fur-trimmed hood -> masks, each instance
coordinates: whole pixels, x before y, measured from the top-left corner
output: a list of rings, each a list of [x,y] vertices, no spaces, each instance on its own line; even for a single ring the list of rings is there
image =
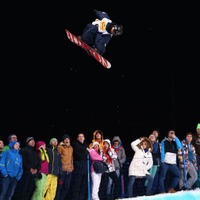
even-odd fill
[[[115,140],[118,140],[119,142],[119,144],[117,145],[121,146],[122,144],[121,140],[119,136],[114,136],[112,140],[112,143],[111,144],[113,145]]]
[[[96,130],[93,132],[93,136],[92,143],[90,143],[89,148],[91,149],[93,145],[94,142],[98,142],[99,144],[100,149],[104,148],[103,147],[103,143],[104,139],[103,132],[100,130]],[[96,134],[99,133],[101,134],[101,140],[97,140],[96,138]]]
[[[103,141],[104,138],[103,133],[101,130],[95,130],[93,133],[93,140],[96,140],[96,134],[99,133],[101,134],[101,140]]]

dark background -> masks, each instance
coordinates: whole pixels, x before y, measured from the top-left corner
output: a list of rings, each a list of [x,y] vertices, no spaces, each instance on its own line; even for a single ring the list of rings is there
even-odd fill
[[[125,2],[102,1],[89,3],[84,2],[48,3],[14,3],[1,6],[2,10],[1,41],[2,45],[1,62],[1,103],[0,112],[1,118],[0,135],[6,144],[9,133],[16,133],[24,145],[25,138],[32,135],[38,140],[44,140],[48,142],[50,138],[56,137],[60,140],[64,132],[68,133],[73,141],[79,132],[85,133],[87,143],[92,141],[92,132],[98,129],[103,131],[105,138],[111,139],[115,135],[119,135],[125,147],[129,153],[131,142],[138,137],[147,136],[155,129],[160,129],[160,139],[166,136],[169,129],[174,129],[181,140],[187,131],[195,132],[197,123],[199,123],[199,59],[199,54],[197,42],[198,18],[197,5],[193,4],[174,3],[149,1],[137,3],[129,1]],[[65,27],[75,35],[80,35],[86,24],[96,19],[92,9],[107,11],[112,21],[124,25],[124,35],[117,37],[113,37],[108,45],[104,57],[108,59],[113,66],[109,69],[103,68],[99,63],[80,48],[68,40],[65,33]]]

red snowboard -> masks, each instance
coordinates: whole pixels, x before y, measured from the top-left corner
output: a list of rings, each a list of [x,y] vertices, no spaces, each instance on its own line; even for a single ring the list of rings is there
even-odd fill
[[[111,68],[111,65],[109,61],[102,56],[96,51],[84,42],[79,38],[70,32],[66,29],[65,29],[68,39],[72,42],[81,47],[85,50],[89,52],[91,55],[92,56],[104,67],[107,69]]]

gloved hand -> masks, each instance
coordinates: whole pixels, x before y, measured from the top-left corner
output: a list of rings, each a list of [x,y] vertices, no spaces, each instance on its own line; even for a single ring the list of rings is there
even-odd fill
[[[38,173],[37,176],[38,179],[42,179],[42,174],[40,173]]]

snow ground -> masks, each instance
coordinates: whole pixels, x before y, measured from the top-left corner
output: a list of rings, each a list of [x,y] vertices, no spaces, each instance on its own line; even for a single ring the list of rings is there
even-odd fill
[[[200,198],[200,189],[194,189],[196,190],[184,191],[178,191],[178,192],[171,194],[173,193],[160,194],[149,196],[142,196],[131,198],[124,198],[119,200],[128,200],[126,199],[132,200],[130,199],[139,200],[178,200],[179,197],[182,200],[199,200]]]

